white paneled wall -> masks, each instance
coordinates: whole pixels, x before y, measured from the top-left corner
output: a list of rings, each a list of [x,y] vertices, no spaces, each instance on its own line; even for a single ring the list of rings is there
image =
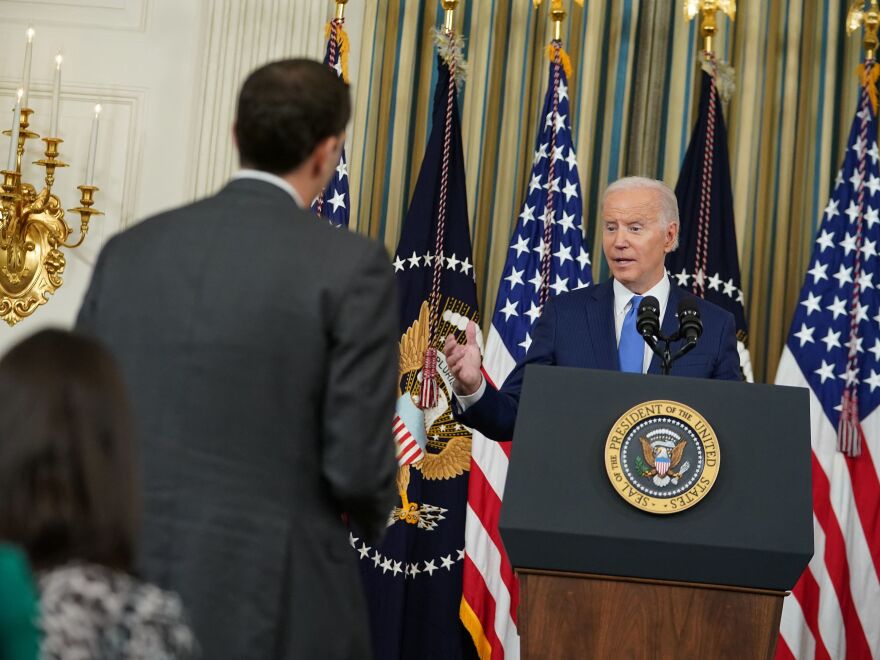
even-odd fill
[[[273,60],[294,56],[322,57],[323,29],[331,4],[323,1],[296,0],[214,0],[210,5],[204,49],[205,57],[199,88],[202,101],[201,123],[199,134],[194,192],[197,197],[212,193],[226,181],[237,165],[235,150],[229,138],[238,89],[249,72],[260,65]]]
[[[324,24],[333,13],[334,2],[323,0],[0,0],[0,123],[5,130],[11,122],[12,99],[21,79],[27,25],[36,29],[31,80],[32,129],[43,136],[48,128],[54,55],[64,53],[60,125],[62,158],[72,166],[58,172],[54,189],[67,209],[78,205],[76,186],[83,182],[93,104],[103,105],[95,183],[101,188],[95,205],[107,214],[93,219],[85,246],[68,251],[63,285],[47,304],[13,329],[0,322],[0,353],[25,336],[42,327],[72,325],[101,245],[114,234],[147,216],[216,191],[237,165],[230,133],[237,90],[247,73],[261,63],[287,56],[322,56]],[[353,57],[361,41],[357,28],[365,0],[353,0],[347,12]],[[40,157],[41,141],[29,141],[24,180],[41,185],[41,168],[28,164]],[[0,159],[7,153],[9,139],[0,135]],[[75,214],[68,223],[79,222]]]
[[[196,149],[196,170],[193,185],[194,196],[200,197],[215,191],[224,183],[237,166],[236,154],[230,137],[238,89],[249,72],[267,62],[287,57],[303,57],[322,58],[325,46],[324,29],[327,22],[335,13],[335,3],[330,0],[213,0],[206,21],[205,55],[199,87],[202,104]],[[359,52],[365,0],[351,0],[346,9],[346,28],[351,41],[351,57],[356,58]],[[357,90],[355,77],[357,67],[353,65],[349,70],[354,94]]]

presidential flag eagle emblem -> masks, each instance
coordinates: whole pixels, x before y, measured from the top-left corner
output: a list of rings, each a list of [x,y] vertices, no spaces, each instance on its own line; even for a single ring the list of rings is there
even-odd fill
[[[471,443],[471,431],[453,418],[450,406],[452,387],[452,379],[442,353],[438,352],[438,399],[436,405],[426,410],[420,410],[417,405],[422,381],[423,356],[428,343],[428,303],[423,302],[419,316],[400,338],[400,388],[394,427],[399,467],[397,483],[401,504],[393,509],[389,519],[389,525],[399,521],[415,525],[427,531],[433,530],[444,517],[445,509],[424,503],[411,502],[407,494],[411,468],[420,471],[425,480],[448,480],[459,476],[470,469]],[[448,307],[442,315],[444,330],[461,333],[470,316],[453,312]],[[461,305],[453,300],[448,300],[446,304]]]

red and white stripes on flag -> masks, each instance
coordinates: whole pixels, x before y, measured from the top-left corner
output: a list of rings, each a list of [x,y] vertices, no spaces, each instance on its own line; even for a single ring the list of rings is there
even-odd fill
[[[814,556],[784,605],[776,658],[880,658],[880,280],[880,254],[880,149],[877,142],[877,115],[869,88],[875,84],[875,64],[869,59],[862,68],[862,93],[841,167],[814,245],[810,264],[775,382],[810,389],[814,544]]]
[[[465,529],[465,553],[463,569],[463,597],[461,607],[462,619],[471,632],[481,659],[502,658],[517,660],[519,656],[519,639],[516,624],[516,613],[518,605],[518,585],[498,529],[499,517],[511,450],[511,442],[495,442],[473,429],[472,436],[472,455]],[[514,368],[516,363],[493,325],[490,329],[484,354],[483,373],[490,386],[500,386]],[[480,634],[474,636],[474,625],[478,621]]]
[[[811,392],[812,467],[814,522],[814,555],[807,569],[784,604],[776,659],[830,659],[880,658],[880,514],[880,408],[862,420],[865,442],[861,456],[852,459],[838,450],[837,429],[832,425],[815,394]],[[775,382],[781,384],[810,387],[790,350],[785,348]]]
[[[582,201],[576,154],[572,142],[567,79],[568,58],[556,40],[547,49],[551,61],[547,88],[541,115],[530,182],[510,244],[484,353],[483,369],[487,382],[500,388],[519,360],[525,359],[532,340],[530,336],[547,299],[592,284],[591,263],[582,232]],[[518,660],[520,647],[516,624],[519,588],[497,528],[511,450],[511,442],[496,442],[474,431],[466,517],[461,619],[471,635],[482,660]]]
[[[392,425],[392,429],[396,450],[396,456],[399,466],[415,463],[423,457],[423,451],[414,437],[410,432],[404,422],[398,414],[395,414]]]

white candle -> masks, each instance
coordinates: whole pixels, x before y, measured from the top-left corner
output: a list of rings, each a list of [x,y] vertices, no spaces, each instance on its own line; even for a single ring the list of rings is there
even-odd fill
[[[59,137],[59,113],[60,97],[61,75],[61,66],[63,58],[60,52],[55,58],[56,67],[54,77],[53,91],[51,111],[51,125],[49,137]]]
[[[32,50],[35,33],[33,28],[29,27],[27,31],[27,40],[24,63],[22,88],[24,90],[22,103],[24,108],[28,107],[30,78],[31,73]]]
[[[17,163],[17,153],[20,131],[20,119],[23,93],[23,89],[19,89],[17,93],[17,98],[13,113],[13,123],[11,132],[7,171],[16,171]]]
[[[100,104],[96,104],[94,108],[95,113],[92,125],[92,129],[90,143],[86,179],[86,183],[91,186],[94,182],[94,174],[96,158],[99,121],[100,114],[102,109]]]

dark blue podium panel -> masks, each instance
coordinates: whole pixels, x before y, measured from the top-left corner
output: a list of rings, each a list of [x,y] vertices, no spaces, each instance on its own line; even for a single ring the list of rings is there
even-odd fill
[[[500,522],[501,534],[514,567],[787,590],[793,587],[813,554],[809,394],[807,389],[533,365],[527,368],[518,414]],[[614,422],[629,409],[646,401],[662,399],[679,402],[697,410],[716,431],[721,459],[717,481],[705,497],[691,508],[669,515],[655,515],[630,505],[616,492],[606,472],[604,454],[606,440]]]

